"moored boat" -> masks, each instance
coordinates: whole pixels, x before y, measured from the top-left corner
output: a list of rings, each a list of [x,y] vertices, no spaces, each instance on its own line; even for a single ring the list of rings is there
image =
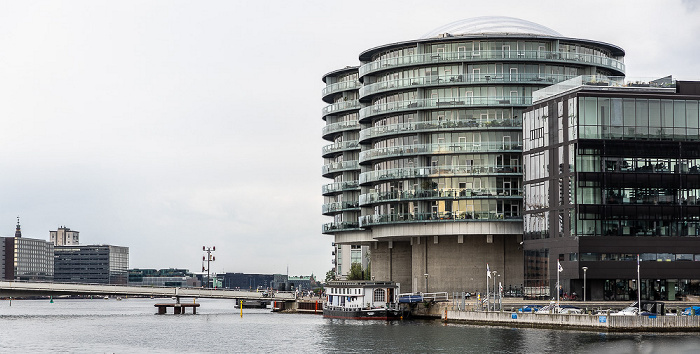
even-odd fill
[[[323,311],[323,316],[327,318],[353,319],[364,320],[390,320],[401,319],[403,316],[403,312],[397,300],[397,296],[399,293],[399,284],[387,281],[331,281],[326,286],[326,300]]]

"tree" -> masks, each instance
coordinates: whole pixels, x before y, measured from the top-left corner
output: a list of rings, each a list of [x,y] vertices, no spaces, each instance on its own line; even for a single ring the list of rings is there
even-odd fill
[[[330,281],[335,280],[336,276],[335,269],[330,269],[326,274],[325,281],[326,283]]]
[[[347,276],[348,281],[349,280],[363,280],[363,272],[361,263],[357,262],[351,264],[350,270]]]

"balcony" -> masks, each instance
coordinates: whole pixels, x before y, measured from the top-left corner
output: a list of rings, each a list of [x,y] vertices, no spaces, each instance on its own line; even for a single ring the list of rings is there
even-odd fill
[[[610,57],[588,54],[582,54],[569,52],[549,51],[515,50],[478,50],[476,51],[464,51],[437,53],[430,53],[416,54],[378,60],[360,66],[359,71],[360,77],[379,71],[402,67],[434,63],[498,61],[518,61],[541,62],[572,63],[580,65],[589,65],[607,68],[624,75],[626,65],[621,61]]]
[[[407,134],[443,130],[485,130],[483,129],[496,130],[500,129],[507,130],[522,130],[522,118],[510,119],[511,118],[487,120],[489,119],[467,118],[465,119],[436,120],[421,122],[412,122],[370,127],[371,128],[362,129],[359,134],[359,141],[363,142],[373,138],[392,135]]]
[[[361,185],[378,181],[416,178],[431,177],[473,176],[482,175],[521,176],[521,165],[445,165],[443,166],[417,167],[402,168],[372,171],[361,173],[359,177],[360,186]]]
[[[358,100],[349,100],[347,101],[341,101],[327,106],[322,109],[322,116],[326,116],[330,114],[338,113],[343,111],[347,111],[361,108],[360,104]]]
[[[351,181],[338,182],[334,183],[325,185],[322,188],[322,195],[330,195],[338,193],[344,191],[355,190],[359,190],[359,181],[355,180]]]
[[[375,159],[419,155],[451,154],[462,153],[481,153],[504,152],[522,152],[522,144],[519,142],[457,142],[457,143],[423,144],[396,146],[383,148],[379,148],[362,151],[359,156],[360,163],[368,162]]]
[[[356,81],[346,81],[329,84],[322,90],[322,96],[324,99],[328,96],[336,93],[349,90],[358,89],[361,85],[360,81],[354,80]]]
[[[345,121],[333,123],[327,125],[323,127],[322,131],[322,135],[324,139],[328,139],[330,135],[341,132],[345,131],[354,130],[360,129],[360,123],[356,120],[351,121]]]
[[[359,205],[364,206],[381,203],[420,200],[455,199],[499,199],[503,198],[510,199],[520,199],[522,194],[522,189],[518,188],[453,188],[449,189],[445,188],[443,189],[421,190],[395,191],[380,193],[373,192],[359,195]]]
[[[413,111],[421,109],[440,108],[484,107],[497,107],[528,106],[532,104],[532,97],[527,97],[513,96],[493,97],[481,96],[477,97],[471,96],[463,97],[437,98],[432,98],[408,100],[383,103],[376,103],[359,110],[359,117],[361,122],[364,119],[378,115],[408,111]]]
[[[323,204],[322,209],[322,214],[326,215],[330,215],[345,211],[359,211],[359,204],[356,200],[352,202],[335,202]]]
[[[413,213],[393,214],[367,215],[359,217],[359,223],[360,227],[391,224],[410,223],[441,222],[472,222],[495,221],[501,221],[522,222],[522,216],[496,212],[495,211],[475,212],[458,212]]]
[[[410,88],[441,86],[499,84],[532,84],[546,86],[567,80],[577,76],[573,75],[523,73],[490,73],[486,74],[473,74],[437,76],[426,76],[393,80],[382,81],[362,86],[359,90],[359,95],[361,100],[371,95],[394,90],[403,90]]]
[[[322,225],[322,233],[327,234],[332,234],[337,232],[350,231],[355,231],[362,230],[360,227],[358,222],[340,222],[336,223],[327,223]]]
[[[327,164],[322,167],[322,175],[325,177],[330,177],[330,175],[339,172],[350,170],[359,170],[358,160],[352,160],[348,161],[335,162]]]
[[[337,143],[327,145],[322,148],[322,157],[329,157],[339,152],[350,150],[359,149],[359,140],[351,140],[349,141],[344,141]]]

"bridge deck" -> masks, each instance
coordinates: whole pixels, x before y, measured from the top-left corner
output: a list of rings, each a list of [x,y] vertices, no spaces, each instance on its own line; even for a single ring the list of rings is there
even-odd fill
[[[262,292],[219,289],[156,287],[140,287],[116,285],[90,284],[55,283],[12,281],[0,281],[0,296],[5,297],[64,295],[118,295],[131,296],[184,297],[234,299],[289,301],[296,299],[294,293],[284,292],[275,293],[273,297],[268,297]]]

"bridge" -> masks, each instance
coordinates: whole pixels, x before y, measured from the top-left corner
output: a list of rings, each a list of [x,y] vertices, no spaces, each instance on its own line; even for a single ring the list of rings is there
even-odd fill
[[[185,298],[208,298],[273,301],[295,301],[295,294],[290,292],[277,292],[271,297],[262,292],[222,289],[167,287],[143,287],[116,285],[36,282],[11,281],[0,281],[0,297],[52,296],[69,295],[99,295],[166,297]]]

